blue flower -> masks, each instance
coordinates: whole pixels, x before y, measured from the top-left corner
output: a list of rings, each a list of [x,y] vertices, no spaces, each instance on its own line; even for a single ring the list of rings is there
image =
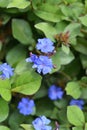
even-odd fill
[[[38,42],[36,46],[37,50],[41,50],[41,52],[46,53],[48,53],[53,52],[54,48],[53,43],[49,38],[44,38],[42,39],[38,39]]]
[[[24,115],[29,115],[33,113],[34,112],[34,108],[35,106],[34,101],[29,99],[30,98],[22,98],[20,102],[19,103],[17,108],[18,108],[20,113]]]
[[[52,100],[62,99],[64,93],[62,89],[63,88],[58,87],[54,85],[52,85],[48,90],[48,97]]]
[[[42,55],[37,57],[37,56],[33,54],[28,58],[25,60],[28,62],[33,62],[33,64],[32,68],[36,68],[38,73],[41,73],[42,71],[42,74],[46,74],[50,72],[51,72],[51,70],[53,67],[52,61],[48,56],[44,56]]]
[[[35,60],[36,62],[38,58],[37,55],[31,53],[29,58],[26,58],[26,62],[31,62],[35,63]]]
[[[32,122],[34,128],[36,129],[34,130],[52,130],[52,127],[48,125],[50,124],[48,123],[52,122],[44,116],[41,116],[37,118]]]
[[[9,78],[12,76],[13,76],[13,70],[15,69],[11,68],[11,66],[6,63],[4,63],[0,65],[0,78],[4,79]]]
[[[34,66],[33,64],[32,68],[36,68],[38,73],[39,73],[43,72],[41,73],[46,74],[50,72],[51,72],[51,70],[53,67],[52,61],[49,57],[45,56],[42,56],[42,55],[38,57],[37,62],[34,62]]]
[[[70,105],[75,105],[79,107],[81,109],[83,109],[84,101],[81,99],[72,99],[69,104]]]

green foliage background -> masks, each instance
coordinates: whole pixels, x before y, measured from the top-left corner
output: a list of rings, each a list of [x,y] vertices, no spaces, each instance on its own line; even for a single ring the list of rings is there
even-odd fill
[[[31,123],[33,119],[37,116],[42,115],[46,116],[52,120],[52,126],[54,130],[56,120],[60,126],[59,130],[87,130],[87,0],[1,0],[0,3],[0,63],[6,62],[16,69],[14,71],[14,76],[9,80],[0,80],[0,96],[1,94],[0,103],[0,130],[33,130]],[[44,37],[50,38],[55,44],[56,48],[56,53],[52,58],[53,62],[56,66],[56,69],[53,70],[52,73],[44,76],[41,76],[32,69],[32,65],[30,63],[26,63],[25,60],[29,55],[29,52],[36,52],[35,47],[38,38],[42,38]],[[17,109],[17,104],[22,96],[27,96],[31,97],[35,100],[36,108],[36,112],[31,116],[24,116],[20,114]],[[54,101],[50,101],[47,96],[47,91],[51,84],[55,84],[62,87],[65,93],[63,100]],[[69,33],[69,47],[65,46],[63,42],[58,46],[55,36],[60,34],[60,33],[64,34],[68,31]],[[78,107],[74,106],[68,106],[69,102],[71,98],[77,99],[82,98],[85,102],[84,108],[82,112]]]

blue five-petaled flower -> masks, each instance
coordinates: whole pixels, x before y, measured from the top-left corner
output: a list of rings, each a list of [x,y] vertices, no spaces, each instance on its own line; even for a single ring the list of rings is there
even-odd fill
[[[15,69],[11,68],[11,66],[6,63],[4,63],[0,65],[0,78],[4,79],[8,78],[9,79],[12,75],[13,77],[13,70]]]
[[[36,46],[37,50],[41,50],[41,52],[45,53],[49,53],[53,52],[54,48],[53,43],[49,38],[41,38],[43,39],[38,39],[38,42]]]
[[[48,56],[44,56],[42,55],[38,56],[34,54],[31,54],[29,58],[26,59],[26,62],[32,62],[33,64],[32,68],[36,68],[38,73],[41,73],[41,71],[43,75],[44,73],[44,75],[51,72],[51,71],[53,67],[52,61]]]
[[[36,129],[34,130],[52,130],[52,127],[48,125],[50,124],[48,123],[52,122],[44,116],[41,116],[37,118],[32,122],[34,128]]]
[[[53,85],[49,87],[51,88],[48,89],[48,97],[52,100],[62,99],[64,92],[61,87],[60,87]]]
[[[20,113],[24,115],[29,115],[33,113],[34,111],[34,109],[35,105],[34,100],[27,98],[22,98],[20,102],[19,103],[17,108],[18,108]]]
[[[81,109],[83,109],[84,101],[81,99],[72,99],[69,104],[70,105],[75,105],[79,107]]]

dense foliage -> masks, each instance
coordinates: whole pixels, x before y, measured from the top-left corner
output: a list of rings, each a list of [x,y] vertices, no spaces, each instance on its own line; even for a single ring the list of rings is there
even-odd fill
[[[0,0],[0,64],[0,130],[87,130],[87,0]]]

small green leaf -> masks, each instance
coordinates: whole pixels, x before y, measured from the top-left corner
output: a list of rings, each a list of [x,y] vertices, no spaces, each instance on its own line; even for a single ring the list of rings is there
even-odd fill
[[[81,93],[81,87],[78,82],[69,82],[66,87],[65,89],[68,96],[69,95],[73,97],[73,98],[78,99],[80,97]]]
[[[69,54],[70,50],[69,47],[62,44],[62,50],[67,54]]]
[[[12,22],[12,32],[15,39],[16,39],[23,44],[26,44],[24,45],[29,44],[33,44],[34,42],[33,36],[31,35],[33,35],[32,32],[31,28],[28,22],[24,20],[20,19],[13,19]]]
[[[84,26],[87,26],[87,15],[80,17],[79,18],[79,19]]]
[[[43,32],[46,36],[47,37],[51,39],[52,41],[56,41],[54,39],[55,34],[57,34],[57,30],[50,24],[45,22],[42,22],[37,24],[36,23],[35,27]]]
[[[76,126],[83,126],[85,122],[85,118],[83,113],[81,109],[79,107],[75,106],[68,106],[67,111],[67,115],[68,121],[72,124]]]
[[[1,98],[0,99],[0,122],[4,121],[7,117],[9,112],[9,110],[8,103],[4,100]]]
[[[0,94],[4,100],[9,101],[11,100],[11,85],[9,79],[5,79],[5,80],[0,79]]]
[[[19,9],[23,9],[27,8],[30,4],[30,2],[26,0],[18,0],[20,1],[16,0],[12,0],[8,5],[7,8],[10,8],[15,7]]]
[[[21,93],[27,95],[31,95],[37,92],[40,87],[41,81],[41,76],[35,72],[33,71],[28,71],[24,73],[23,73],[18,77],[17,78],[14,84],[14,88],[11,90],[14,92]]]
[[[34,130],[33,126],[29,124],[21,124],[20,126],[24,128],[24,130]]]
[[[21,60],[26,58],[26,53],[27,53],[26,49],[23,45],[19,44],[14,47],[7,53],[6,58],[7,62],[11,65],[14,65],[21,61]]]
[[[9,130],[11,129],[5,126],[0,125],[0,130]]]

